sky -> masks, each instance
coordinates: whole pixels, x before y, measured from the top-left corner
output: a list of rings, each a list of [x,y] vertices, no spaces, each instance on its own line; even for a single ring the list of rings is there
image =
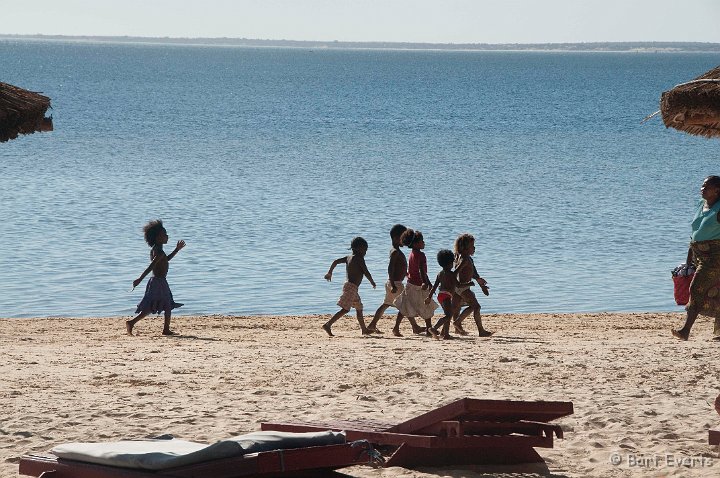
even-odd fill
[[[24,34],[168,37],[223,37],[286,40],[419,42],[441,43],[538,43],[648,41],[720,42],[720,0],[417,0],[41,0],[21,1],[0,0],[0,34]]]

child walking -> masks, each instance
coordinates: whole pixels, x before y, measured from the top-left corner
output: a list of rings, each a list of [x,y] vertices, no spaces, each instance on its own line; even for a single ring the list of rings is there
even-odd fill
[[[363,237],[356,237],[351,242],[352,255],[342,257],[333,261],[328,272],[325,276],[326,280],[331,281],[334,268],[339,264],[343,263],[346,264],[346,281],[343,286],[343,292],[337,303],[341,309],[334,315],[322,327],[330,337],[334,336],[331,330],[332,325],[343,316],[352,308],[356,308],[357,318],[363,335],[371,334],[369,330],[365,325],[363,315],[363,305],[360,298],[358,290],[363,278],[366,276],[374,289],[376,285],[367,267],[364,258],[368,249],[368,243]]]
[[[402,245],[401,238],[403,233],[408,229],[405,225],[397,224],[391,228],[390,233],[392,244],[392,249],[390,253],[388,269],[388,280],[385,284],[385,297],[383,302],[376,311],[373,318],[368,326],[368,330],[372,333],[383,333],[377,328],[377,324],[384,312],[390,307],[394,307],[394,300],[404,291],[405,287],[403,282],[407,274],[407,260],[405,255],[401,250]]]
[[[456,295],[467,303],[472,311],[478,331],[480,337],[489,337],[494,333],[486,330],[485,330],[482,324],[480,313],[481,306],[477,300],[475,295],[470,288],[473,284],[473,279],[476,280],[485,295],[489,295],[489,289],[485,280],[478,274],[471,256],[475,253],[475,240],[473,236],[469,234],[461,234],[456,240],[454,245],[456,261],[455,268],[455,272],[457,280]],[[461,320],[459,317],[455,323],[456,327],[462,329],[460,325]],[[460,307],[456,307],[454,311],[459,312]]]
[[[407,229],[401,237],[402,243],[412,249],[408,261],[407,284],[403,293],[395,299],[394,304],[400,312],[397,317],[393,332],[394,336],[403,336],[400,332],[400,326],[403,316],[407,317],[413,327],[413,333],[419,333],[426,331],[430,335],[431,320],[435,310],[439,305],[432,300],[428,303],[425,302],[426,292],[431,286],[427,271],[427,259],[422,250],[425,246],[424,239],[421,232]],[[419,327],[414,320],[417,315],[426,321],[426,329]]]
[[[143,229],[145,241],[151,248],[150,254],[151,262],[139,278],[133,281],[133,288],[140,284],[150,271],[154,274],[148,281],[143,299],[139,303],[136,310],[137,315],[134,319],[126,321],[127,335],[133,335],[133,327],[140,320],[149,314],[164,312],[164,320],[163,335],[174,335],[170,328],[171,310],[182,306],[184,304],[174,302],[166,277],[169,267],[169,262],[185,245],[185,241],[181,240],[177,242],[176,248],[167,256],[163,249],[163,245],[167,243],[169,238],[161,220],[147,222]]]
[[[439,286],[440,290],[437,297],[437,301],[441,306],[445,315],[439,320],[435,326],[430,328],[431,335],[445,339],[450,339],[449,328],[459,298],[454,294],[457,286],[457,279],[452,269],[454,261],[454,253],[446,248],[438,252],[437,256],[437,260],[442,269],[437,275],[436,280],[425,301],[426,305],[430,303],[435,292]],[[442,331],[438,334],[438,330],[442,325]]]

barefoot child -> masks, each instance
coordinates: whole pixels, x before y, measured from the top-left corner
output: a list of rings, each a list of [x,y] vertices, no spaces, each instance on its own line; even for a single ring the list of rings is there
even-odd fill
[[[456,258],[455,272],[458,284],[456,288],[456,294],[468,304],[473,313],[480,337],[488,337],[493,333],[484,329],[483,327],[480,315],[480,305],[470,287],[474,284],[471,280],[475,279],[485,295],[489,295],[489,291],[485,280],[479,276],[475,267],[471,256],[475,253],[475,241],[473,236],[469,234],[461,234],[456,240],[454,245]],[[459,323],[460,319],[456,323],[456,328]],[[457,312],[460,307],[456,307]]]
[[[178,241],[175,250],[166,256],[162,246],[167,243],[169,238],[161,220],[147,222],[143,229],[145,241],[151,248],[150,256],[151,262],[141,276],[133,282],[133,289],[139,284],[151,270],[153,275],[148,281],[143,299],[139,303],[136,310],[137,315],[134,319],[126,321],[127,335],[133,335],[132,331],[135,324],[150,313],[157,313],[164,312],[164,322],[163,335],[174,335],[170,328],[171,310],[184,305],[173,301],[173,297],[166,278],[169,267],[169,261],[186,245],[183,240]]]
[[[407,273],[407,261],[405,255],[401,250],[402,244],[401,239],[402,235],[407,229],[404,225],[396,224],[391,228],[390,233],[392,244],[392,249],[390,253],[388,269],[388,280],[385,285],[385,296],[384,301],[376,311],[372,320],[368,326],[368,330],[373,333],[383,333],[377,328],[377,324],[384,312],[390,307],[394,307],[394,300],[404,291],[405,287],[403,282]]]
[[[435,337],[441,337],[445,339],[451,338],[449,331],[449,326],[453,316],[455,306],[458,302],[457,298],[453,301],[457,284],[456,276],[452,270],[454,259],[454,253],[446,248],[438,252],[437,256],[437,260],[442,269],[438,274],[436,280],[425,301],[426,305],[430,303],[435,292],[439,285],[440,291],[437,297],[437,301],[441,306],[445,315],[439,320],[435,326],[429,329],[430,333]],[[438,330],[442,325],[442,331],[438,335]]]
[[[362,281],[363,276],[367,277],[373,288],[377,287],[367,268],[364,258],[368,248],[368,243],[361,237],[357,237],[352,240],[351,245],[352,254],[348,256],[337,259],[332,263],[328,272],[325,276],[326,280],[331,281],[333,270],[337,265],[342,263],[346,264],[346,271],[347,279],[343,286],[343,292],[337,303],[341,309],[326,323],[322,327],[330,337],[334,336],[331,330],[331,326],[352,308],[356,308],[357,318],[360,325],[362,334],[366,335],[370,333],[364,322],[362,310],[363,306],[358,291],[359,286]]]
[[[463,304],[467,304],[467,302],[456,294],[454,298],[458,301],[454,306],[455,317],[453,321],[455,332],[461,335],[470,335],[462,326],[463,320],[473,313],[473,309],[470,305],[460,312]],[[485,280],[479,277],[479,276],[473,262],[473,278],[478,278],[478,285],[480,285],[482,291],[487,297],[489,294],[489,288]],[[469,283],[472,287],[472,282]]]
[[[426,323],[426,327],[430,327],[433,314],[438,305],[432,299],[429,303],[425,303],[426,294],[431,285],[427,272],[427,259],[422,250],[425,246],[424,239],[421,232],[408,229],[403,233],[401,240],[403,244],[412,249],[408,262],[407,284],[403,293],[395,299],[394,304],[400,312],[397,317],[393,332],[394,336],[402,336],[400,332],[400,326],[403,316],[407,317],[413,327],[413,333],[417,334],[426,331],[430,334],[431,332],[418,326],[413,319],[417,316],[422,317]]]

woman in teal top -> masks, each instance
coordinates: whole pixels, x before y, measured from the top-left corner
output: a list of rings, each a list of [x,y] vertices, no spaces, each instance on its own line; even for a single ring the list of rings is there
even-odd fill
[[[698,315],[703,315],[715,318],[714,333],[714,340],[720,340],[720,176],[710,176],[705,179],[701,188],[702,199],[692,223],[692,230],[690,247],[688,252],[687,263],[694,263],[696,267],[695,275],[690,286],[690,299],[686,307],[687,315],[685,323],[680,330],[673,329],[671,334],[682,340],[688,340],[691,329]]]

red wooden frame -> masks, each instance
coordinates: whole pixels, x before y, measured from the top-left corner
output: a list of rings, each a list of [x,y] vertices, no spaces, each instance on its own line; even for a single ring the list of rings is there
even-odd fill
[[[553,425],[546,422],[573,414],[573,404],[569,402],[485,400],[463,398],[396,425],[363,421],[338,421],[326,423],[262,423],[261,430],[299,432],[329,430],[344,431],[350,441],[364,439],[374,444],[391,448],[391,454],[385,466],[405,466],[467,464],[510,464],[544,462],[534,447],[553,448],[553,437],[562,438],[563,434],[559,425]]]

